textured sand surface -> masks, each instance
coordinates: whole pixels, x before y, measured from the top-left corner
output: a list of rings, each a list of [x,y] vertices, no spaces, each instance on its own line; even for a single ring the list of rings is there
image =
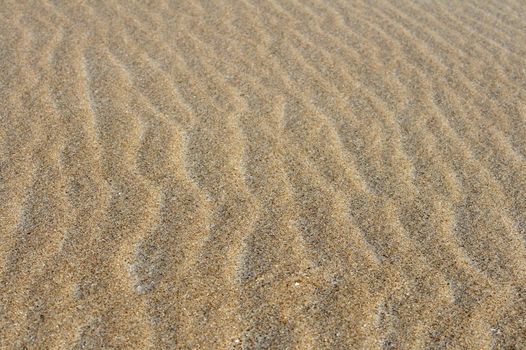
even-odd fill
[[[208,1],[33,1],[3,0],[0,9],[0,349],[525,349],[526,337],[526,1],[461,1],[228,0]]]

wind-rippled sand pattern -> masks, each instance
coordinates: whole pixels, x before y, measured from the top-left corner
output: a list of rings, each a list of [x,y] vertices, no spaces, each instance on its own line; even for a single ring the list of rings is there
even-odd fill
[[[0,349],[525,349],[526,343],[526,7],[525,1],[345,1],[341,0],[95,1],[4,1],[0,8]]]

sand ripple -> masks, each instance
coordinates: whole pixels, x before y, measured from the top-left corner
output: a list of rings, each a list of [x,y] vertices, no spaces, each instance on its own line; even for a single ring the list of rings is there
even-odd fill
[[[0,10],[0,349],[520,349],[526,344],[526,10],[524,1],[450,1],[446,2],[309,0],[235,1],[3,1]]]

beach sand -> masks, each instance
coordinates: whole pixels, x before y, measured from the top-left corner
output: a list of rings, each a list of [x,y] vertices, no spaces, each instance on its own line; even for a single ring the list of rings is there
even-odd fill
[[[0,10],[0,349],[526,349],[526,2],[518,0],[456,1],[232,0],[204,1],[32,1],[4,0]]]

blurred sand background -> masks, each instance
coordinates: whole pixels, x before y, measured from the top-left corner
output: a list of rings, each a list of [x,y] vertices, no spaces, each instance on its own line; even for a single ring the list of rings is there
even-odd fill
[[[525,349],[526,333],[526,1],[455,1],[233,0],[204,1],[31,1],[3,0],[0,7],[0,349]]]

